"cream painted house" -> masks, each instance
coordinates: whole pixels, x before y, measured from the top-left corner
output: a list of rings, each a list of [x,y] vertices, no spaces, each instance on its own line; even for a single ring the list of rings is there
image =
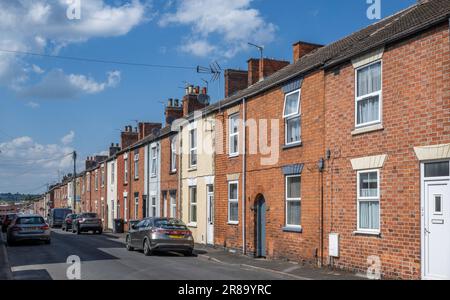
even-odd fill
[[[213,218],[212,213],[214,210],[214,158],[215,120],[214,115],[196,117],[186,123],[180,128],[181,132],[180,138],[181,152],[181,220],[186,223],[193,234],[196,243],[209,244],[214,244],[214,226],[212,221],[208,221]]]

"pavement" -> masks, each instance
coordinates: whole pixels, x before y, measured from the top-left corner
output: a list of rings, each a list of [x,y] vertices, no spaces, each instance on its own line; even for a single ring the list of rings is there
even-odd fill
[[[12,279],[12,275],[11,270],[9,263],[6,247],[6,243],[4,242],[3,233],[0,232],[0,280],[8,280]]]
[[[219,264],[250,269],[257,271],[262,271],[285,276],[294,280],[362,280],[361,275],[356,275],[351,273],[328,269],[330,268],[316,268],[310,265],[301,264],[296,262],[283,260],[257,259],[247,256],[230,252],[219,248],[198,244],[195,245],[195,254],[199,257]],[[113,239],[125,244],[125,238],[126,234],[117,234],[108,232],[105,234],[109,236]]]
[[[186,257],[178,253],[172,253],[159,254],[147,257],[140,251],[127,251],[124,246],[125,242],[125,234],[115,234],[106,232],[102,235],[84,234],[78,235],[57,230],[52,230],[52,242],[49,246],[42,243],[23,243],[10,248],[0,244],[0,277],[3,271],[7,271],[5,279],[26,280],[64,280],[75,274],[79,274],[81,280],[234,280],[313,280],[317,279],[336,280],[355,280],[362,279],[351,274],[315,268],[281,260],[261,260],[231,253],[223,250],[196,244],[195,255],[191,257]],[[79,272],[74,271],[74,256],[81,261]],[[11,268],[6,267],[9,262]]]

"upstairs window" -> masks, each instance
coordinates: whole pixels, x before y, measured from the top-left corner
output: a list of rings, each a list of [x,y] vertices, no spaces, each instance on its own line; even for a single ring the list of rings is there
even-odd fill
[[[151,176],[154,177],[157,175],[157,148],[155,147],[154,146],[151,150]]]
[[[177,163],[176,146],[176,138],[172,138],[170,142],[171,144],[171,172],[176,172],[177,170]]]
[[[139,179],[139,167],[138,169],[139,163],[139,153],[136,153],[134,156],[134,179]]]
[[[105,185],[105,168],[103,167],[101,167],[101,187],[104,187]]]
[[[290,145],[295,144],[301,142],[301,128],[300,126],[301,122],[300,95],[300,90],[295,91],[285,95],[285,99],[283,117],[285,121],[285,144]]]
[[[127,184],[128,182],[128,159],[124,159],[124,183]]]
[[[98,170],[96,170],[95,173],[95,179],[94,177],[95,183],[94,181],[95,187],[96,192],[98,189]]]
[[[381,122],[381,109],[382,87],[382,64],[380,60],[367,66],[362,67],[356,70],[356,126],[359,127],[375,124]]]
[[[240,115],[236,114],[229,117],[229,155],[232,156],[238,156],[239,154],[239,116]]]
[[[191,129],[189,133],[189,149],[190,157],[189,164],[190,162],[190,167],[193,168],[197,166],[197,129]]]
[[[115,162],[111,163],[111,184],[114,184],[115,178],[115,165],[114,163]]]

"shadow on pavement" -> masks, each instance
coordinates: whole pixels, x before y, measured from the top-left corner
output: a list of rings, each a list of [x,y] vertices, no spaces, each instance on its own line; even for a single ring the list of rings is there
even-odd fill
[[[14,280],[20,280],[24,279],[25,280],[53,280],[49,273],[45,270],[43,269],[41,270],[33,270],[19,271],[13,272]]]
[[[66,263],[69,256],[75,255],[79,257],[82,262],[90,261],[109,260],[117,260],[118,258],[103,251],[100,249],[117,248],[124,248],[122,243],[110,240],[100,235],[95,235],[85,234],[81,235],[62,233],[56,231],[52,231],[51,236],[52,239],[51,244],[47,245],[38,241],[23,241],[8,247],[9,260],[11,266],[38,265]]]

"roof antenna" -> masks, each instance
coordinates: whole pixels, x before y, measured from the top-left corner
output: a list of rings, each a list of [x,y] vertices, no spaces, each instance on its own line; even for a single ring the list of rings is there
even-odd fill
[[[261,46],[248,42],[248,45],[255,47],[260,51],[260,55],[261,61],[264,59],[264,46]]]

